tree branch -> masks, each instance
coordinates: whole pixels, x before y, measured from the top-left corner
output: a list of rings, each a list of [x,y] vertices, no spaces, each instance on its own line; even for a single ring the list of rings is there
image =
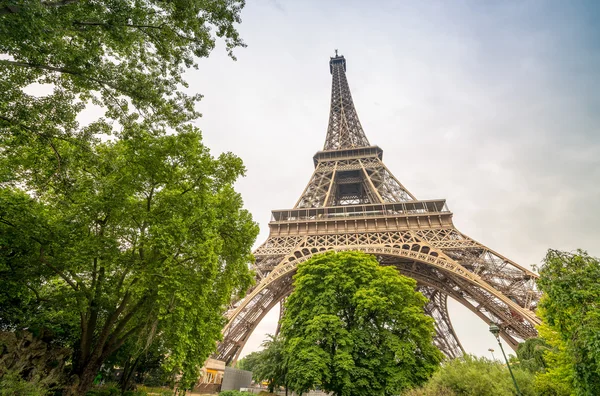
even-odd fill
[[[44,249],[42,245],[40,248],[40,262],[41,262],[45,265],[51,269],[71,286],[75,291],[79,291],[79,287],[78,286],[73,280],[68,277],[61,271],[53,265],[48,262],[44,256]]]
[[[47,7],[59,7],[75,3],[79,2],[81,0],[61,0],[63,1],[47,2],[41,2],[41,4]]]
[[[157,26],[153,25],[127,24],[114,24],[99,22],[76,21],[72,24],[83,26],[91,26],[114,27],[123,27],[139,29],[145,31],[142,29],[147,29],[162,30],[166,28],[180,38],[189,41],[194,42],[198,42],[198,39],[183,34],[179,32],[173,28],[163,23],[163,24]]]
[[[18,7],[14,5],[8,5],[0,9],[0,15],[11,14],[17,13],[21,11],[20,7]]]
[[[97,79],[93,77],[87,76],[80,72],[66,69],[60,67],[56,67],[25,62],[21,62],[8,60],[0,60],[0,64],[5,64],[5,65],[43,70],[56,72],[73,75],[79,77],[95,82],[101,85],[110,87],[118,91],[122,91],[116,86],[108,82]]]
[[[165,27],[165,23],[158,26],[150,25],[127,24],[114,24],[99,22],[76,21],[73,22],[74,25],[88,26],[119,27],[143,28],[148,28],[161,30]]]

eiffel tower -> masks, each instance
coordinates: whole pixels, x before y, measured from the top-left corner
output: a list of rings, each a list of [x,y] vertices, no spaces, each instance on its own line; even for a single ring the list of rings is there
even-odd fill
[[[313,158],[315,169],[304,191],[292,209],[272,211],[269,237],[255,252],[256,262],[253,268],[256,274],[256,284],[244,298],[231,306],[216,357],[227,362],[236,361],[247,340],[261,319],[277,304],[281,304],[280,319],[284,311],[282,303],[292,291],[292,279],[297,265],[316,254],[330,250],[356,250],[375,255],[381,264],[396,267],[399,272],[416,280],[418,289],[430,300],[424,310],[436,320],[435,345],[450,359],[465,353],[450,320],[447,302],[449,297],[461,303],[488,324],[495,323],[500,327],[502,337],[514,350],[520,341],[537,335],[535,326],[541,322],[534,312],[539,298],[535,285],[537,275],[458,231],[453,224],[451,213],[444,199],[419,200],[400,183],[383,163],[383,149],[370,144],[363,130],[354,106],[346,76],[346,59],[337,55],[331,58],[329,64],[332,82],[330,115],[325,145]]]

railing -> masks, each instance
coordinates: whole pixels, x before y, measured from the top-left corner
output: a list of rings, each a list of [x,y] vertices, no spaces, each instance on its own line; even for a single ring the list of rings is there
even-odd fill
[[[360,205],[351,205],[331,207],[313,208],[305,208],[285,210],[278,210],[272,211],[271,223],[319,220],[351,218],[362,217],[384,217],[425,214],[433,214],[450,213],[444,200],[432,200],[430,201],[409,201],[397,203]]]

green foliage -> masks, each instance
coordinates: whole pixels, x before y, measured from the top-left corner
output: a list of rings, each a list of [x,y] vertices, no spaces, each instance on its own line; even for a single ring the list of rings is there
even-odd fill
[[[229,390],[227,391],[223,391],[219,393],[219,396],[250,396],[254,394],[250,392],[249,392],[233,390]]]
[[[123,392],[120,390],[118,385],[113,383],[114,384],[97,385],[92,387],[92,389],[87,392],[85,396],[147,396],[149,391],[148,389],[129,390]],[[153,393],[163,396],[171,396],[173,393],[173,391],[160,388]]]
[[[551,347],[543,338],[531,338],[518,345],[516,353],[516,358],[511,358],[511,365],[534,373],[540,372],[544,372],[547,366],[544,356],[550,349]]]
[[[86,396],[120,396],[121,392],[117,384],[113,383],[109,383],[104,385],[99,385],[93,386],[93,388],[86,393]]]
[[[64,362],[69,358],[71,351],[67,348],[52,344],[48,342],[44,333],[35,335],[27,331],[13,331],[9,332],[0,332],[0,388],[11,394],[44,394],[61,384],[64,377]]]
[[[253,371],[255,366],[258,362],[260,355],[262,351],[256,351],[249,354],[243,358],[237,361],[235,367],[239,369],[249,371]]]
[[[406,393],[407,396],[478,396],[482,395],[497,396],[515,396],[516,391],[508,370],[506,366],[494,361],[465,354],[463,358],[455,359],[443,363],[441,367],[422,388],[413,390]],[[512,369],[523,396],[533,396],[537,394],[534,388],[534,374],[528,371],[517,369]]]
[[[247,266],[251,259],[251,247],[258,230],[231,184],[244,172],[241,160],[230,154],[223,154],[216,160],[202,144],[199,132],[190,128],[176,135],[155,136],[138,129],[126,139],[96,143],[87,157],[79,157],[70,169],[68,184],[57,184],[34,197],[16,188],[0,189],[0,232],[3,248],[0,254],[0,270],[20,285],[19,293],[30,293],[29,304],[23,312],[41,312],[73,320],[63,327],[80,329],[72,346],[75,350],[74,373],[83,381],[90,381],[101,364],[129,339],[136,338],[141,346],[147,345],[159,338],[169,355],[164,364],[168,371],[183,373],[182,381],[190,383],[196,380],[199,368],[214,348],[224,322],[222,314],[231,296],[247,289],[252,279]],[[36,326],[39,316],[12,317],[14,327]],[[72,310],[73,315],[62,315],[65,310]]]
[[[45,396],[49,394],[48,387],[38,380],[24,379],[20,373],[16,371],[8,371],[0,375],[0,396],[12,396],[16,395],[39,396]]]
[[[358,252],[330,252],[315,257],[299,265],[294,280],[295,291],[287,299],[281,334],[285,340],[288,386],[297,391],[306,391],[318,385],[323,389],[336,395],[392,395],[425,382],[438,367],[443,355],[432,343],[434,331],[433,320],[424,314],[425,298],[415,290],[416,282],[399,274],[394,267],[381,267],[373,256]]]
[[[268,339],[262,344],[263,348],[261,351],[253,352],[237,363],[237,368],[245,370],[252,371],[253,375],[253,379],[257,382],[268,381],[270,393],[277,387],[286,385],[286,379],[287,371],[285,361],[284,343],[281,337],[268,335]]]
[[[98,1],[83,0],[43,1],[14,0],[0,3],[0,93],[0,140],[9,148],[2,157],[14,167],[0,168],[0,179],[18,180],[20,169],[14,165],[34,161],[38,164],[36,182],[43,183],[67,163],[60,146],[65,144],[84,145],[95,134],[111,133],[115,125],[126,126],[139,121],[148,130],[158,131],[170,127],[178,130],[187,122],[199,116],[194,107],[201,95],[187,95],[179,89],[188,86],[182,76],[186,68],[195,67],[198,58],[207,56],[214,47],[216,36],[223,39],[230,54],[235,47],[244,46],[235,27],[239,21],[243,0],[137,1],[126,0]],[[100,106],[104,116],[83,127],[79,125],[77,117],[89,104]],[[42,95],[33,95],[32,86]]]
[[[243,172],[241,161],[229,153],[213,159],[190,122],[199,116],[194,106],[201,96],[182,93],[184,69],[196,66],[197,58],[208,56],[220,36],[232,57],[232,49],[243,45],[236,30],[244,0],[134,1],[127,0],[95,1],[85,0],[39,1],[16,0],[0,4],[0,180],[0,278],[4,281],[0,293],[0,331],[22,328],[52,334],[52,343],[73,349],[71,394],[85,394],[101,364],[128,342],[130,354],[119,354],[134,362],[156,341],[169,352],[163,366],[172,373],[181,373],[184,383],[195,381],[199,365],[213,349],[223,321],[221,314],[231,295],[246,289],[251,279],[247,266],[257,229],[231,186]],[[79,124],[84,109],[86,125]]]
[[[139,386],[138,389],[139,392],[142,392],[147,395],[152,394],[152,395],[165,396],[170,396],[174,395],[172,390],[159,387],[143,386]]]
[[[599,259],[589,256],[586,252],[579,250],[575,253],[569,253],[549,250],[540,271],[539,287],[544,294],[539,306],[538,313],[544,322],[540,329],[540,333],[554,349],[545,356],[548,362],[548,371],[539,377],[539,388],[563,385],[559,394],[566,394],[571,386],[576,395],[593,395],[600,394],[600,309],[600,264]]]

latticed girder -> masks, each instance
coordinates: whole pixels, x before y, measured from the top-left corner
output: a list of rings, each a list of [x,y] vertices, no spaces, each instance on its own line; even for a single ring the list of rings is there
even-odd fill
[[[296,204],[294,208],[310,208],[364,204],[393,203],[411,201],[416,199],[393,175],[377,156],[358,158],[345,158],[335,161],[327,160],[318,162],[308,184]]]
[[[464,305],[487,323],[496,323],[501,327],[503,338],[514,348],[520,340],[536,336],[535,325],[540,322],[531,309],[539,298],[533,280],[534,274],[497,255],[490,250],[453,229],[433,230],[332,234],[282,237],[271,238],[256,251],[257,261],[256,267],[262,274],[257,285],[244,301],[239,302],[229,313],[230,322],[224,331],[224,340],[219,347],[219,359],[236,359],[243,345],[256,325],[254,321],[260,318],[282,298],[291,292],[291,278],[298,263],[327,250],[359,250],[376,255],[382,264],[396,266],[400,272],[417,280],[419,286],[436,289],[440,294],[434,294],[427,311],[437,322],[436,344],[451,358],[461,349],[448,317],[445,297],[449,296]],[[481,275],[491,275],[493,271],[508,272],[503,276],[488,276],[486,280]],[[446,255],[446,249],[453,253],[454,257]],[[437,247],[450,244],[450,249]],[[280,262],[275,266],[271,265],[276,261]],[[456,252],[462,252],[459,258]],[[432,240],[425,240],[428,235]]]
[[[424,286],[422,285],[417,288],[429,301],[425,307],[425,312],[435,320],[436,334],[434,338],[435,345],[449,358],[456,358],[464,355],[464,349],[460,343],[451,323],[448,312],[447,301],[448,296],[442,291],[430,286]]]
[[[337,150],[346,148],[361,147],[368,147],[369,143],[361,125],[355,108],[352,99],[345,72],[346,68],[346,63],[343,56],[336,57],[330,59],[330,68],[332,76],[332,86],[330,116],[326,140],[324,146],[324,150]]]

